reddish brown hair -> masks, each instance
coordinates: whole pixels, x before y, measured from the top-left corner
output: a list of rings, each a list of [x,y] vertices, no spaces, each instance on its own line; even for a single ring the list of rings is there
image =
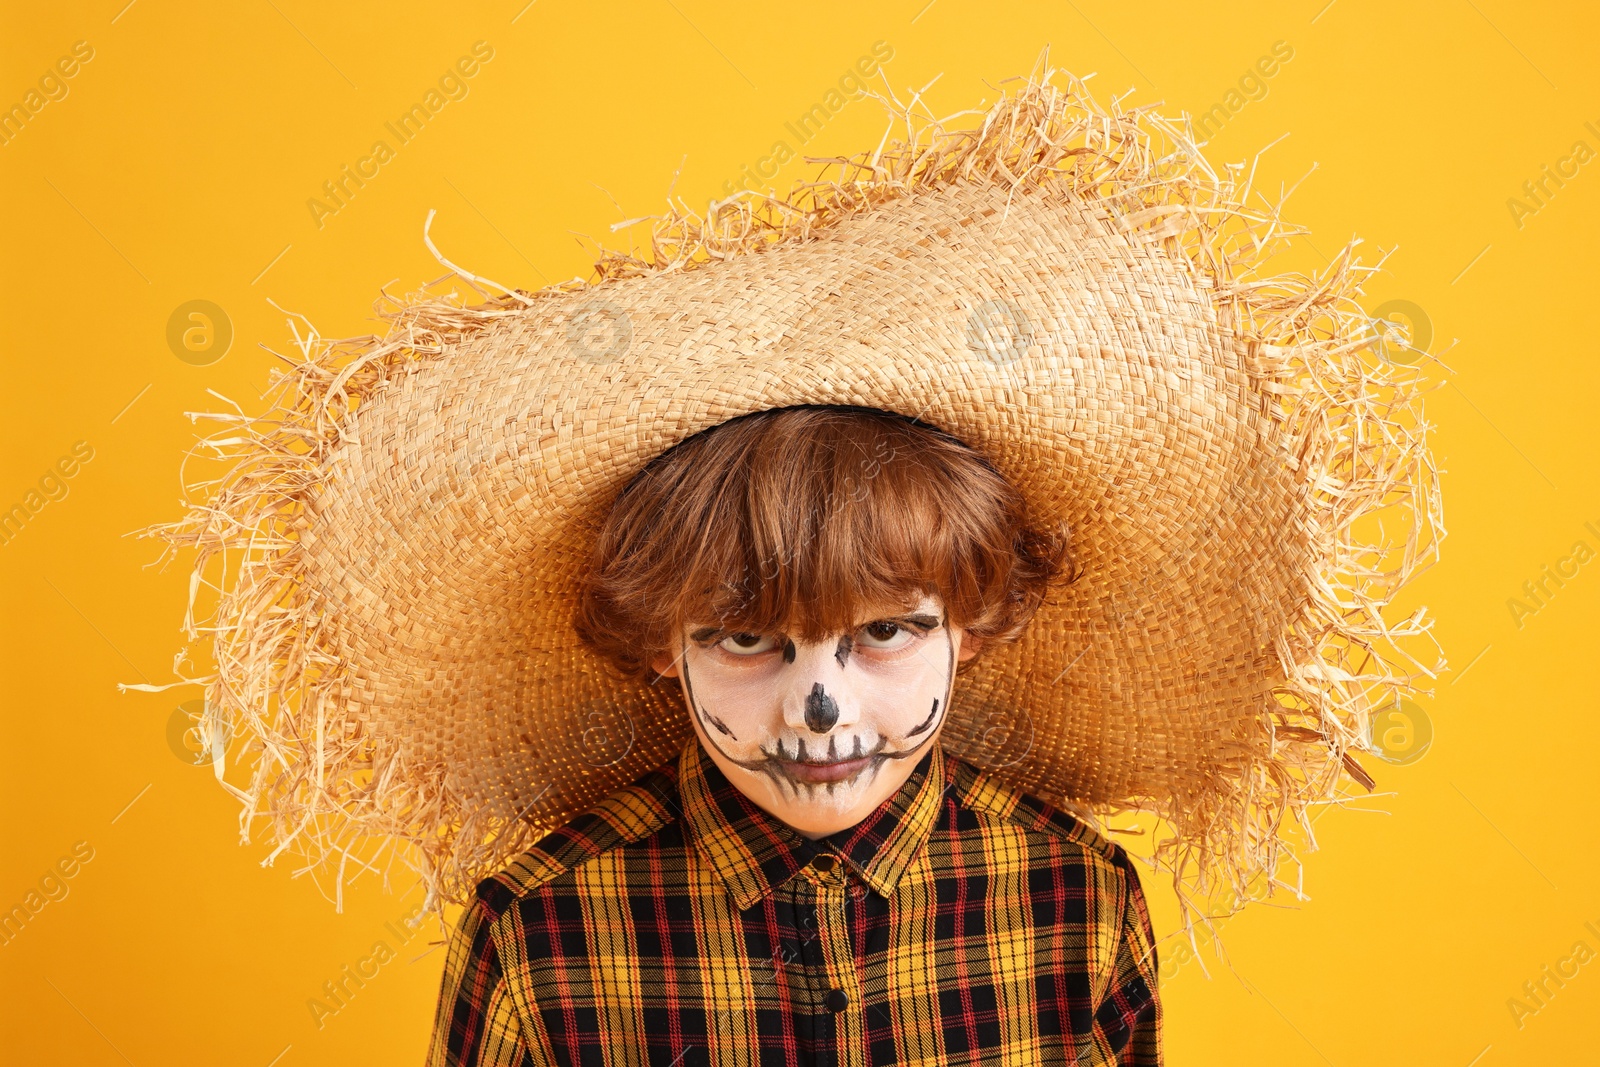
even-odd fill
[[[628,676],[643,678],[653,657],[677,649],[677,635],[685,624],[703,621],[730,629],[816,641],[871,621],[863,613],[933,594],[942,599],[949,624],[996,642],[1016,639],[1066,565],[1065,538],[1031,528],[1022,497],[980,454],[946,432],[906,416],[864,407],[802,406],[762,411],[733,419],[686,439],[648,464],[620,491],[598,533],[575,625],[581,639]]]

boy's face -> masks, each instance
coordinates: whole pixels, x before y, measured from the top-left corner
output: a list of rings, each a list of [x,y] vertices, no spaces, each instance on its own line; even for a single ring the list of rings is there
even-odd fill
[[[712,623],[691,623],[681,632],[676,656],[662,655],[651,664],[659,674],[680,678],[698,740],[728,779],[757,805],[809,838],[819,838],[859,823],[903,784],[938,736],[948,710],[956,663],[975,656],[979,640],[946,625],[939,598],[926,596],[908,610],[903,605],[868,615],[855,630],[809,645],[780,634],[751,634],[721,630]]]

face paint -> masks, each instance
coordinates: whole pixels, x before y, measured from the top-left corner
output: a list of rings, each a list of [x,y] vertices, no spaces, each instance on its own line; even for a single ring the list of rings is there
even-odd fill
[[[808,645],[783,636],[730,632],[709,626],[687,626],[681,645],[678,671],[698,737],[725,776],[758,805],[807,836],[821,837],[856,824],[898,789],[935,740],[947,711],[962,632],[947,627],[938,598],[926,597],[914,609],[871,618],[853,632]]]

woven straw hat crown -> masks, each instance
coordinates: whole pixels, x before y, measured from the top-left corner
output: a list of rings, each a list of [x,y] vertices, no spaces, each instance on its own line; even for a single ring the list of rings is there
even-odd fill
[[[1102,108],[1079,81],[1048,71],[1025,80],[968,129],[951,130],[888,101],[909,134],[780,199],[745,196],[656,218],[648,257],[604,253],[593,280],[479,301],[423,294],[389,309],[386,337],[307,343],[270,411],[226,428],[228,473],[186,519],[158,532],[211,558],[236,552],[219,601],[206,715],[228,721],[254,777],[234,791],[276,837],[333,860],[370,839],[404,843],[438,903],[454,899],[542,833],[675,754],[691,731],[677,690],[623,679],[578,641],[571,622],[593,535],[615,494],[647,461],[691,435],[748,412],[804,404],[857,404],[920,417],[977,448],[1025,495],[1037,525],[1068,530],[1079,580],[1052,593],[1018,642],[989,649],[960,680],[942,741],[953,754],[1092,821],[1128,809],[1156,812],[1171,830],[1156,851],[1186,893],[1273,872],[1290,820],[1355,776],[1370,714],[1417,688],[1384,644],[1427,633],[1422,617],[1387,624],[1380,611],[1429,554],[1437,521],[1437,482],[1425,442],[1416,369],[1384,362],[1358,301],[1365,272],[1349,245],[1317,275],[1257,275],[1284,230],[1275,208],[1250,209],[1236,169],[1214,173],[1184,128],[1142,109]],[[1380,568],[1361,528],[1378,508],[1394,508],[1405,531]]]

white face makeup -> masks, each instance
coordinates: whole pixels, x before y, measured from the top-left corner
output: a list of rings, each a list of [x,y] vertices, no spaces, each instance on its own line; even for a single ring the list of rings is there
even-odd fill
[[[900,787],[935,742],[947,713],[956,663],[974,656],[978,641],[946,625],[939,599],[926,596],[916,607],[869,618],[855,630],[818,643],[795,642],[784,635],[731,632],[708,624],[690,624],[681,636],[678,658],[660,657],[653,665],[660,674],[680,677],[697,735],[717,766],[752,801],[805,836],[819,838],[857,824]]]

